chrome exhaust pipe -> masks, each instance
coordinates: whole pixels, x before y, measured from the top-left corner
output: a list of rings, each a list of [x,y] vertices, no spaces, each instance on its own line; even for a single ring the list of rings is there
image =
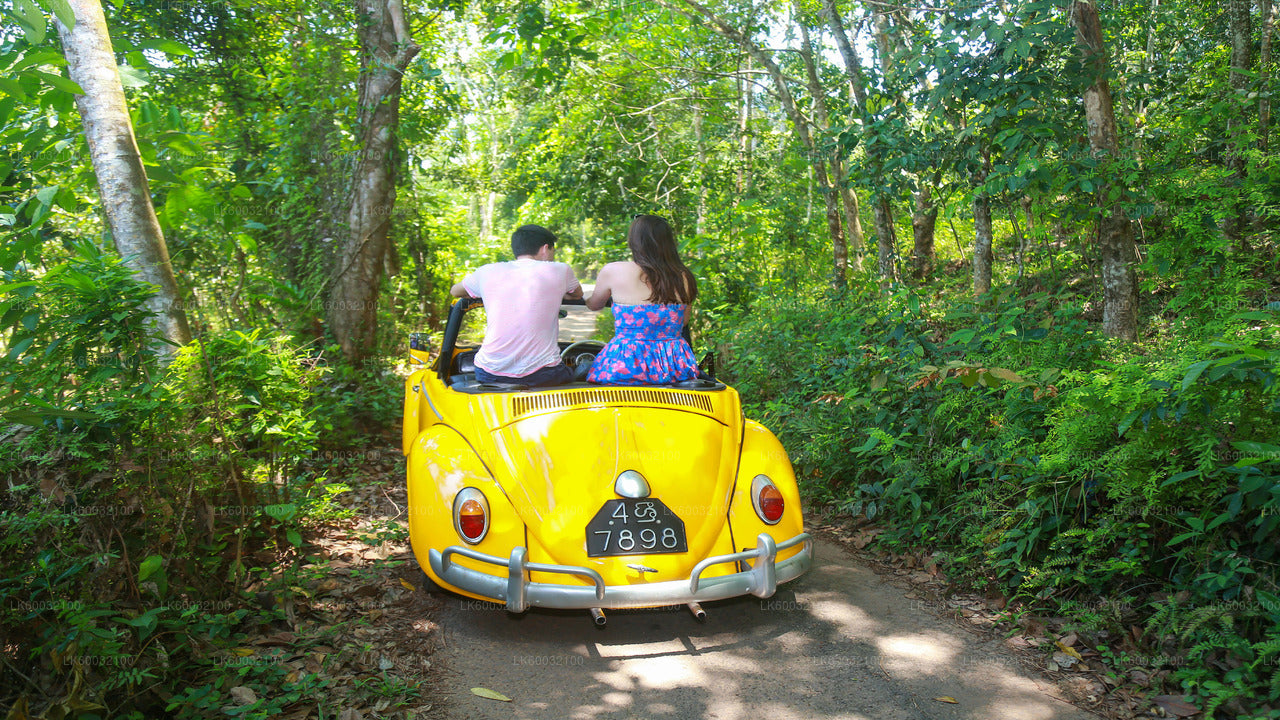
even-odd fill
[[[607,622],[605,615],[602,609],[598,608],[590,608],[589,611],[596,626],[601,627],[605,626]]]
[[[693,602],[689,602],[687,606],[697,621],[705,621],[706,617],[706,613],[697,601]]]

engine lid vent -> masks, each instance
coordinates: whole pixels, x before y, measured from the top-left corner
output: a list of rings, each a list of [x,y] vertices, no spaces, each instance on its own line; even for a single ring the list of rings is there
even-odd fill
[[[707,413],[713,413],[712,400],[705,395],[674,390],[642,388],[611,388],[539,393],[516,396],[512,400],[512,412],[516,417],[531,413],[569,407],[626,403],[630,404],[667,405],[697,410]]]

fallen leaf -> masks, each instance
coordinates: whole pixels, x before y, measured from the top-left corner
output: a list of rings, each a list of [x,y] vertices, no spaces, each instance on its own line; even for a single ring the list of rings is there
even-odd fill
[[[1184,701],[1181,696],[1171,695],[1161,695],[1153,698],[1154,702],[1166,711],[1174,715],[1181,717],[1189,717],[1197,714],[1201,711],[1196,707]]]
[[[413,584],[401,578],[400,582],[403,587],[411,592],[415,592],[416,588]]]
[[[286,631],[282,631],[271,636],[260,638],[253,641],[255,645],[268,646],[291,646],[297,643],[297,638],[295,633]]]
[[[1061,642],[1056,642],[1055,645],[1062,653],[1074,658],[1078,661],[1083,660],[1083,658],[1078,651]]]
[[[1076,664],[1079,660],[1078,657],[1074,657],[1066,653],[1060,652],[1054,652],[1052,656],[1052,663],[1063,668],[1069,668]]]
[[[932,698],[936,701],[952,704],[958,704],[958,701],[952,697],[948,696],[939,696],[941,697]]]
[[[1045,624],[1041,621],[1037,619],[1029,617],[1023,617],[1018,620],[1019,625],[1029,636],[1038,636],[1043,634],[1045,630]]]
[[[1006,639],[1003,643],[1007,646],[1016,649],[1027,649],[1032,647],[1032,643],[1026,638],[1022,636],[1014,636]]]
[[[253,648],[243,647],[233,648],[231,651],[233,654],[242,657],[247,657],[251,656],[255,654],[255,650]]]
[[[471,688],[471,692],[475,695],[486,698],[506,702],[511,702],[510,698],[502,694],[486,688],[480,687]]]
[[[246,686],[239,686],[231,688],[229,692],[232,698],[240,706],[250,705],[257,702],[258,698],[253,690]]]
[[[11,708],[6,720],[29,720],[27,697],[21,695]]]

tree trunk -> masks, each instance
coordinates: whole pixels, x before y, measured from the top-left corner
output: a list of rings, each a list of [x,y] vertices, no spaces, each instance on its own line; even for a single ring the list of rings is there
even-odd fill
[[[856,272],[861,272],[863,268],[863,259],[865,252],[865,235],[860,218],[860,204],[856,194],[848,184],[847,168],[843,160],[836,158],[832,161],[833,173],[836,179],[844,212],[847,231],[847,239],[853,250],[852,256],[848,258],[848,265]]]
[[[359,129],[362,139],[360,160],[357,166],[348,220],[349,234],[337,258],[337,268],[331,289],[328,316],[331,327],[348,361],[357,365],[375,347],[377,303],[395,198],[394,152],[399,110],[399,99],[403,72],[421,48],[409,37],[400,0],[357,0],[358,30],[362,52],[362,64],[359,89]]]
[[[891,38],[891,31],[886,6],[878,4],[868,8],[868,12],[873,16],[873,21],[876,29],[874,35],[879,51],[879,57],[882,75],[886,85],[890,83],[892,72],[892,60],[894,44]]]
[[[856,271],[862,271],[865,249],[865,237],[860,217],[860,204],[856,194],[846,181],[848,177],[845,160],[837,152],[831,161],[834,183],[838,186],[845,219],[846,237],[853,250],[853,256],[846,261]],[[812,49],[809,41],[808,30],[806,26],[803,30],[804,49],[802,56],[805,61],[808,84],[815,103],[815,113],[818,117],[823,130],[829,130],[831,126],[829,109],[826,99],[826,93],[822,87],[814,66]]]
[[[1118,200],[1100,208],[1099,250],[1104,300],[1103,309],[1103,331],[1108,336],[1135,341],[1137,333],[1137,281],[1134,266],[1136,250],[1131,223]],[[1071,15],[1086,70],[1092,75],[1093,83],[1085,90],[1083,98],[1089,142],[1095,156],[1116,157],[1119,151],[1119,137],[1114,115],[1114,106],[1106,76],[1107,60],[1099,18],[1094,3],[1077,0],[1071,3]],[[1105,183],[1096,196],[1100,203],[1106,203],[1112,187]]]
[[[861,123],[868,172],[884,184],[883,160],[877,151],[871,149],[874,145],[867,105],[866,89],[867,83],[859,57],[847,34],[843,20],[834,0],[823,0],[822,9],[843,61],[851,99],[857,118]],[[892,209],[887,196],[882,193],[874,193],[871,199],[874,215],[873,222],[877,240],[877,269],[884,287],[896,279],[896,239]]]
[[[897,241],[891,205],[887,195],[880,193],[874,199],[874,221],[877,237],[877,267],[881,280],[881,286],[886,289],[897,280],[896,257],[896,245]]]
[[[693,126],[695,138],[697,163],[697,194],[695,224],[695,237],[702,237],[705,233],[708,210],[708,196],[706,167],[708,158],[704,130],[703,110],[701,92],[695,88],[693,103]],[[692,87],[699,87],[696,83],[690,82]]]
[[[1262,26],[1259,55],[1259,87],[1265,89],[1270,88],[1272,45],[1275,23],[1275,7],[1272,0],[1260,0]],[[1271,107],[1268,92],[1263,92],[1259,94],[1258,143],[1259,149],[1266,153],[1269,146],[1269,130],[1271,114]]]
[[[938,208],[932,199],[931,185],[922,184],[916,194],[915,212],[912,219],[913,239],[912,275],[917,282],[927,279],[932,272],[935,256],[935,232]]]
[[[863,74],[859,58],[846,32],[843,20],[835,4],[835,0],[822,0],[823,11],[844,63],[852,101],[861,118],[866,116],[866,80]]]
[[[838,195],[845,211],[845,226],[855,247],[861,249],[863,242],[862,231],[856,208],[857,202],[849,188],[843,187],[843,164],[838,156],[833,154],[829,162],[834,176],[834,186],[830,192],[824,191],[831,198],[827,201],[828,225],[834,215],[837,226],[840,221],[836,203]],[[817,74],[809,31],[797,5],[795,11],[801,38],[801,57],[805,67],[807,84],[813,103],[813,110],[819,129],[825,131],[830,129],[830,116],[826,101],[826,93]],[[841,233],[837,238],[833,236],[833,264],[834,286],[841,290],[846,287],[849,258],[845,234]]]
[[[974,227],[973,265],[972,269],[973,279],[973,291],[975,298],[980,298],[990,292],[992,284],[993,242],[992,219],[989,198],[985,193],[979,192],[974,195],[973,205]],[[974,185],[979,186],[985,179],[985,172]]]
[[[1227,7],[1232,45],[1229,74],[1229,84],[1232,104],[1236,109],[1228,123],[1228,133],[1230,137],[1230,147],[1227,158],[1227,165],[1238,188],[1245,182],[1247,174],[1244,105],[1239,99],[1248,91],[1250,81],[1249,74],[1252,58],[1252,24],[1250,0],[1228,0]],[[1225,234],[1247,251],[1249,247],[1245,238],[1248,212],[1241,189],[1233,194],[1234,214],[1226,221]]]
[[[160,334],[172,343],[183,345],[191,341],[191,333],[173,272],[164,237],[150,199],[149,183],[141,160],[102,7],[98,0],[68,0],[75,17],[74,28],[57,23],[71,79],[85,91],[76,99],[100,192],[104,213],[115,247],[137,278],[158,287],[158,291],[148,302]],[[165,344],[160,350],[163,356],[171,356],[172,348]]]
[[[752,181],[751,167],[753,151],[752,133],[750,125],[752,116],[753,88],[752,82],[741,74],[737,74],[736,78],[738,89],[738,99],[740,103],[737,128],[738,136],[738,164],[736,176],[736,188],[735,202],[750,190]]]

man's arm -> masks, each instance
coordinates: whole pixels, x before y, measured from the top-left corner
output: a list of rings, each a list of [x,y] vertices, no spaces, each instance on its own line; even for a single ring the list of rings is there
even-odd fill
[[[567,280],[566,285],[571,287],[572,289],[566,291],[562,298],[566,300],[582,298],[583,294],[582,286],[576,278],[572,268],[566,264],[564,264]]]
[[[453,285],[450,290],[451,297],[464,298],[472,297],[471,293],[466,289],[462,282]]]

